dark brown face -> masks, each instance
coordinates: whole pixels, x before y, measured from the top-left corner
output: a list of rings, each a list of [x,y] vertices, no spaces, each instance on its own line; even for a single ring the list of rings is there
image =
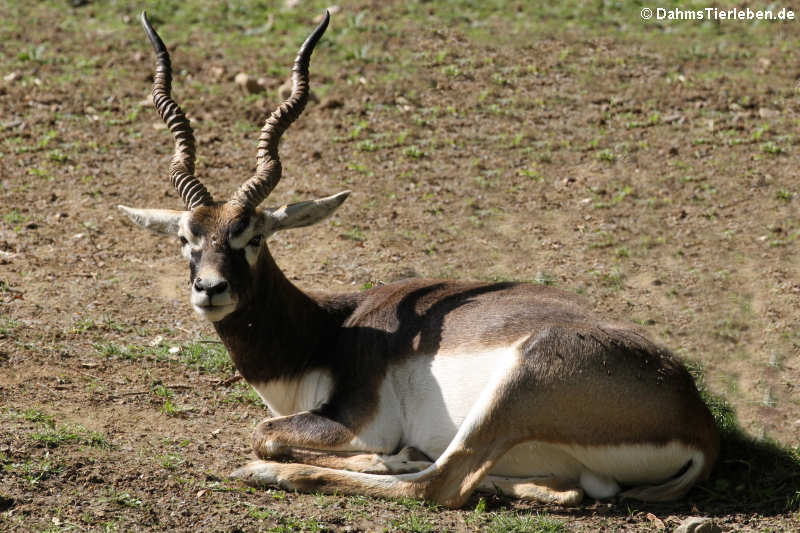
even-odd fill
[[[215,323],[235,310],[252,285],[253,274],[263,247],[264,235],[259,213],[228,203],[199,207],[184,214],[180,223],[178,232],[182,253],[189,261],[191,300],[194,310],[203,317]]]

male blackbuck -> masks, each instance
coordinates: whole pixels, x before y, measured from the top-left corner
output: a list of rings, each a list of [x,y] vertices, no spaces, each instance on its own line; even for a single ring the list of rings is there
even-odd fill
[[[680,498],[700,479],[707,478],[718,454],[718,432],[687,370],[671,353],[649,341],[637,327],[604,319],[584,308],[579,297],[545,286],[522,283],[488,283],[414,278],[353,293],[304,292],[286,279],[271,255],[265,239],[276,231],[309,225],[328,217],[345,199],[349,192],[275,208],[258,208],[280,180],[279,138],[304,109],[309,93],[309,60],[329,21],[328,13],[301,47],[292,69],[292,94],[265,121],[258,143],[256,172],[225,202],[216,202],[194,174],[195,140],[188,119],[172,98],[169,53],[143,13],[142,22],[157,55],[153,95],[156,108],[174,136],[175,152],[170,165],[170,179],[188,209],[181,211],[119,207],[136,223],[156,232],[177,235],[190,269],[191,303],[198,314],[212,322],[242,377],[258,392],[275,417],[262,420],[254,430],[253,449],[257,458],[231,474],[251,485],[330,493],[422,498],[448,506],[462,506],[475,489],[496,490],[511,496],[563,504],[579,503],[585,493],[594,498],[626,497],[655,502]]]

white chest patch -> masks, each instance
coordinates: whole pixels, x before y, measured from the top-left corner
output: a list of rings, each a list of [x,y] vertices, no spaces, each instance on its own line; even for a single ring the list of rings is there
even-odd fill
[[[275,380],[264,383],[250,383],[275,416],[284,416],[317,408],[326,402],[330,396],[333,386],[333,379],[328,371],[320,370],[314,370],[294,379],[285,379]]]

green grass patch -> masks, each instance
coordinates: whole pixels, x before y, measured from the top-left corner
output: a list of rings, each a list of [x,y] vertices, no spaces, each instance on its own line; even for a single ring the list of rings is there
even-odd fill
[[[3,460],[2,471],[7,473],[14,474],[20,477],[30,485],[34,486],[46,480],[57,476],[63,472],[65,466],[51,458],[40,460],[28,460],[21,462],[14,462],[10,460]]]
[[[227,403],[239,403],[257,406],[262,406],[264,405],[261,398],[255,390],[250,385],[245,382],[237,382],[231,389],[223,401]]]
[[[146,345],[121,345],[113,343],[96,343],[92,346],[99,354],[109,358],[115,358],[134,361],[139,360],[170,361],[177,360],[185,365],[205,373],[229,374],[233,372],[233,364],[226,350],[220,341],[210,340],[204,340],[173,347],[162,345],[153,347]]]
[[[436,531],[436,527],[431,519],[416,511],[412,511],[405,514],[403,518],[397,519],[392,521],[392,526],[400,531],[416,533],[427,533]]]
[[[68,424],[59,426],[46,427],[40,431],[36,431],[31,434],[32,439],[47,448],[55,448],[63,445],[76,444],[81,444],[106,449],[111,448],[111,444],[107,438],[101,433],[95,431],[91,431],[78,424]]]
[[[564,523],[546,514],[539,514],[493,513],[488,530],[494,533],[560,533],[569,531]]]
[[[224,346],[220,341],[200,341],[184,345],[179,353],[179,358],[184,364],[197,369],[203,372],[228,374],[234,371],[232,362]]]

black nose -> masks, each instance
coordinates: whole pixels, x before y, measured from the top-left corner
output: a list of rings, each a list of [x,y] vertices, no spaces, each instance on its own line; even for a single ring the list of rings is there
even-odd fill
[[[220,279],[204,279],[197,277],[194,282],[194,289],[200,292],[204,292],[210,296],[224,292],[228,287],[228,282]]]

